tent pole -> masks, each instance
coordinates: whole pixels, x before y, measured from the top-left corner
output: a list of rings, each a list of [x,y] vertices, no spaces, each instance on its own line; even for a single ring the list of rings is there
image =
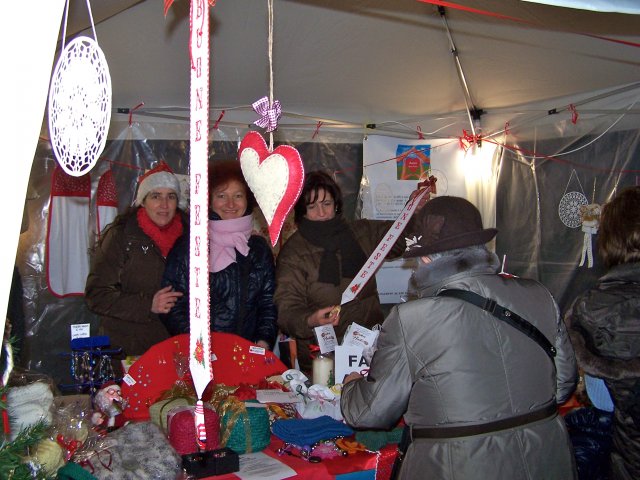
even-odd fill
[[[476,125],[474,121],[475,119],[479,123],[480,117],[482,110],[475,107],[459,57],[457,48],[454,43],[452,35],[447,22],[445,8],[441,6],[438,6],[438,12],[442,20],[449,41],[450,47],[455,63],[458,75],[463,91],[467,114],[473,136],[475,137],[480,132],[476,132]]]

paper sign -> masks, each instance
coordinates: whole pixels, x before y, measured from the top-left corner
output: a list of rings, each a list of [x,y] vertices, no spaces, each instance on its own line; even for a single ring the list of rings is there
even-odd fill
[[[253,345],[249,347],[249,353],[265,356],[266,352],[265,348],[254,345]]]
[[[280,461],[261,452],[249,453],[240,455],[239,464],[240,462],[240,470],[232,475],[243,480],[278,480],[296,476],[296,471]]]
[[[328,353],[334,351],[338,343],[337,337],[334,329],[332,324],[315,327],[314,331],[317,338],[319,348],[322,354]]]
[[[86,323],[87,324],[75,324],[71,325],[71,340],[79,338],[88,338],[90,335],[90,324]]]
[[[353,372],[357,372],[364,375],[368,374],[369,365],[363,356],[363,349],[356,346],[337,346],[335,349],[335,377],[336,383],[341,383],[345,376]]]
[[[260,390],[256,390],[256,399],[261,403],[297,403],[303,400],[295,393],[290,391],[288,392],[272,389],[264,389]]]
[[[363,349],[371,347],[375,342],[379,334],[379,330],[371,330],[354,322],[348,327],[343,339],[342,346],[355,346]]]

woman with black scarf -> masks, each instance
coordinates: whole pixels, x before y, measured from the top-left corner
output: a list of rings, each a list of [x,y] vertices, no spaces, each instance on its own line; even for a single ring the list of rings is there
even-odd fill
[[[389,221],[359,220],[348,222],[342,218],[342,198],[340,188],[328,174],[320,171],[307,173],[301,195],[293,210],[298,230],[286,242],[277,258],[275,302],[278,308],[278,324],[283,332],[296,339],[299,367],[304,372],[311,372],[310,344],[315,344],[314,327],[332,323],[340,342],[348,326],[354,322],[368,328],[383,322],[384,318],[380,305],[375,278],[371,279],[354,300],[344,305],[341,310],[334,308],[340,304],[342,293],[359,271],[393,222]],[[391,251],[388,258],[398,257],[402,252],[405,242],[397,242]]]

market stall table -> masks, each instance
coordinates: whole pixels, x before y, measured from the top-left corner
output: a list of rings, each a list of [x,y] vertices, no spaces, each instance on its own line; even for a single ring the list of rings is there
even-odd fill
[[[378,452],[358,452],[347,455],[323,460],[318,463],[312,463],[304,459],[286,455],[280,455],[276,452],[284,444],[281,440],[273,436],[270,444],[262,453],[283,463],[291,468],[295,472],[293,476],[277,477],[268,477],[272,480],[279,478],[313,480],[326,480],[330,479],[349,480],[388,480],[397,449],[396,445],[387,445]],[[233,474],[204,477],[208,480],[236,480],[241,477]],[[264,478],[257,475],[255,478]]]

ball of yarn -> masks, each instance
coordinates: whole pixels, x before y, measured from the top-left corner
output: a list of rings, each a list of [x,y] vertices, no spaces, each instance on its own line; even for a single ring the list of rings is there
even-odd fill
[[[36,449],[32,457],[34,461],[40,464],[48,475],[52,475],[56,473],[58,469],[65,464],[64,452],[61,446],[55,441],[48,439],[43,439],[37,444]]]

